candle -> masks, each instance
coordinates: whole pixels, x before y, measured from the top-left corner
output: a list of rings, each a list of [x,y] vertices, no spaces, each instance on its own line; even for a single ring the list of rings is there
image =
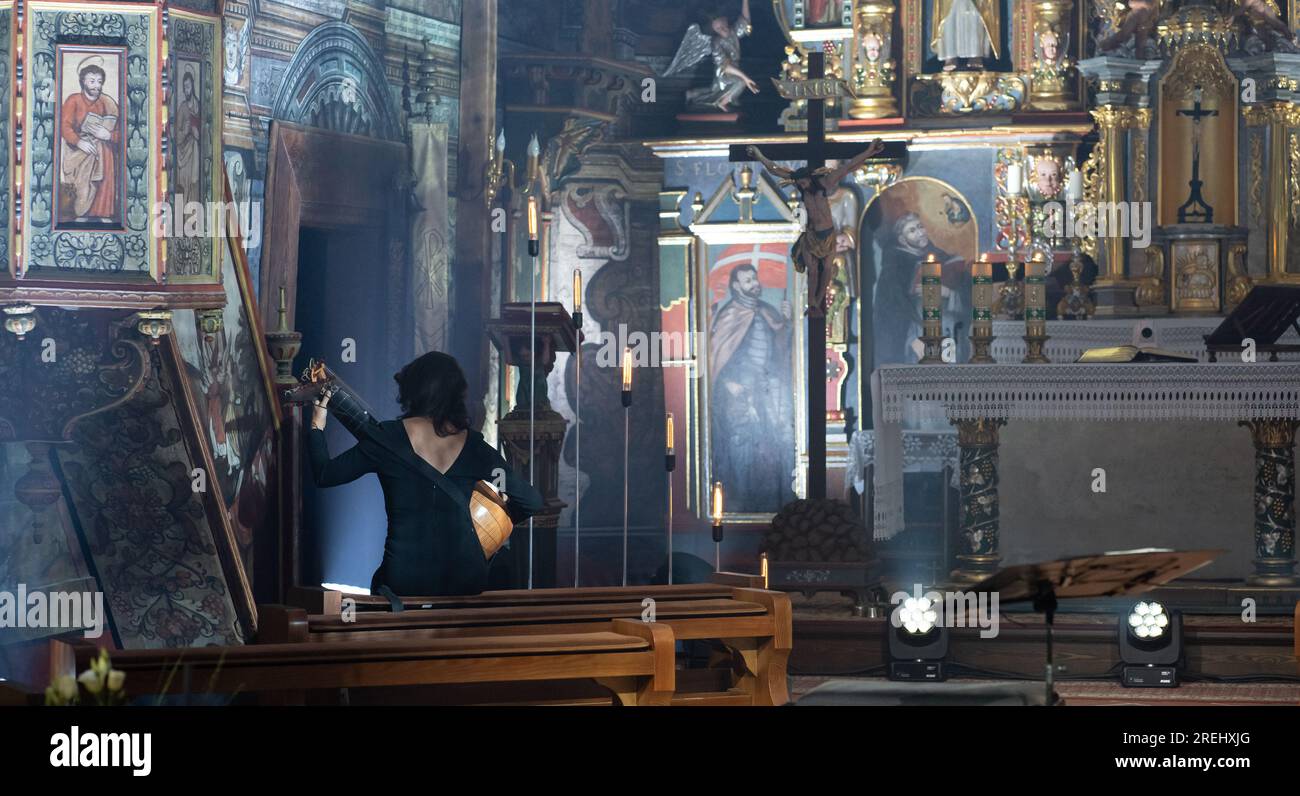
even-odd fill
[[[575,268],[573,276],[573,314],[579,314],[582,310],[582,280],[580,270]]]
[[[1045,322],[1046,314],[1045,278],[1047,270],[1046,260],[1042,252],[1037,252],[1025,265],[1025,315],[1027,323],[1038,321]]]
[[[925,353],[920,362],[935,363],[942,361],[939,350],[942,333],[942,314],[941,310],[942,290],[941,282],[942,266],[933,253],[921,263],[922,313],[923,324],[922,337]]]
[[[723,488],[720,481],[715,481],[712,490],[712,506],[711,515],[714,527],[721,526],[723,514]]]
[[[630,347],[625,347],[623,355],[622,368],[622,391],[626,393],[631,393],[632,377],[632,365],[633,361]]]
[[[528,180],[530,184],[536,179],[538,172],[538,164],[540,149],[535,132],[531,138],[527,150],[527,172]]]
[[[666,455],[670,456],[674,454],[674,417],[672,412],[666,414],[665,436],[666,440]]]
[[[973,286],[972,291],[973,319],[977,326],[982,323],[991,324],[992,286],[992,263],[988,260],[988,256],[985,252],[971,267]]]
[[[504,133],[504,129],[502,129],[499,134],[496,140],[496,149],[499,159],[504,152],[506,145],[506,139]]]
[[[987,253],[983,253],[971,266],[972,282],[972,324],[970,337],[973,348],[971,363],[991,363],[995,361],[988,350],[993,339],[991,308],[993,297],[992,264],[989,260]]]
[[[1021,194],[1023,187],[1023,171],[1022,166],[1018,163],[1012,163],[1008,165],[1006,175],[1006,188],[1008,195],[1015,197]]]
[[[1080,169],[1074,169],[1069,174],[1066,185],[1066,194],[1067,198],[1071,204],[1076,203],[1082,198],[1082,178]]]
[[[1045,363],[1049,361],[1044,352],[1044,345],[1048,338],[1046,324],[1046,299],[1045,280],[1048,264],[1044,255],[1040,250],[1025,265],[1025,278],[1024,303],[1026,354],[1022,361],[1028,363]]]

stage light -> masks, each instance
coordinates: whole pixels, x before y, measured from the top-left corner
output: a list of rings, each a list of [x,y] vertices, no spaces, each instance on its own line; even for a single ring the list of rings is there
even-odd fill
[[[1181,615],[1176,611],[1171,612],[1157,601],[1140,601],[1122,615],[1118,624],[1120,655],[1123,665],[1121,680],[1123,685],[1133,687],[1174,687],[1178,685],[1177,672],[1182,656],[1182,630]]]
[[[928,596],[911,596],[899,603],[886,626],[889,658],[888,667],[888,678],[897,681],[922,681],[933,682],[945,680],[947,673],[944,664],[948,649],[948,630],[940,624],[940,605]]]

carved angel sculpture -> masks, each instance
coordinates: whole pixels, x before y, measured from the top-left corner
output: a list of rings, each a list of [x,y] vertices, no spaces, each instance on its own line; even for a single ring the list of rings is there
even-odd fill
[[[715,107],[723,111],[729,110],[729,106],[736,101],[741,92],[747,88],[756,94],[759,87],[740,68],[740,39],[752,31],[749,13],[749,0],[744,0],[741,14],[734,24],[724,15],[710,14],[709,26],[712,36],[703,32],[699,24],[690,25],[672,62],[662,76],[668,77],[690,70],[706,57],[712,56],[714,67],[714,77],[709,86],[687,90],[686,97],[688,105],[699,107]]]
[[[1098,41],[1097,47],[1100,52],[1115,52],[1131,40],[1133,44],[1133,57],[1144,60],[1147,40],[1154,27],[1161,10],[1162,0],[1129,0],[1125,3],[1111,0],[1097,0],[1096,11],[1114,32]]]
[[[1248,33],[1244,48],[1249,52],[1258,51],[1269,51],[1296,52],[1295,34],[1280,17],[1280,10],[1274,0],[1237,0],[1231,17],[1234,22],[1238,19],[1243,19]]]

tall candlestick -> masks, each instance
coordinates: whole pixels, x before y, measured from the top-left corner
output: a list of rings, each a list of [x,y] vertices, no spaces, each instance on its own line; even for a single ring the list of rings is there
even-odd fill
[[[941,310],[942,292],[941,280],[942,272],[942,265],[933,254],[929,254],[921,265],[923,334],[921,339],[924,345],[924,355],[920,360],[920,364],[930,364],[942,362],[941,348],[942,340],[942,314]]]
[[[574,519],[574,588],[579,588],[580,562],[581,474],[580,461],[581,439],[581,370],[582,354],[581,350],[583,321],[581,309],[581,271],[575,268],[574,273],[574,300],[572,317],[577,331],[574,356],[575,360],[575,443],[574,470],[575,474]]]
[[[975,363],[995,363],[990,351],[991,344],[994,338],[991,311],[993,296],[992,265],[986,252],[971,266],[972,280],[972,330],[970,338],[972,343],[973,353],[970,362]]]
[[[674,420],[673,413],[669,412],[666,416],[665,427],[666,446],[665,461],[667,502],[666,521],[666,527],[667,539],[666,546],[668,565],[668,581],[670,585],[674,582],[673,565],[673,491],[672,474],[675,469],[674,434]]]
[[[711,510],[712,520],[712,534],[715,545],[715,571],[720,571],[720,545],[724,537],[723,526],[723,487],[721,481],[715,481],[712,490],[712,506]]]
[[[1045,363],[1049,362],[1044,352],[1044,345],[1048,338],[1046,331],[1046,299],[1045,280],[1047,269],[1046,259],[1042,252],[1036,252],[1030,261],[1026,263],[1024,299],[1025,303],[1026,343],[1026,352],[1023,363]]]
[[[527,207],[528,241],[528,248],[530,256],[535,257],[539,256],[540,252],[539,235],[539,214],[538,201],[536,195],[529,195]]]
[[[627,587],[628,581],[629,515],[629,485],[630,407],[632,403],[632,355],[630,347],[625,347],[622,362],[622,387],[621,398],[624,409],[624,467],[623,502],[623,544],[622,585]]]

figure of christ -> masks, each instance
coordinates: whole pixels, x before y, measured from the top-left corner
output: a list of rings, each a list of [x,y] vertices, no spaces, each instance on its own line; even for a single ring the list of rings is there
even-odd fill
[[[807,275],[809,282],[809,300],[806,314],[823,314],[826,308],[827,289],[835,277],[836,268],[833,259],[837,251],[836,225],[828,197],[844,178],[884,149],[884,143],[877,138],[859,155],[835,168],[825,167],[817,168],[805,167],[793,170],[780,166],[765,157],[757,147],[751,146],[747,149],[748,156],[763,164],[768,171],[782,180],[782,184],[793,184],[798,188],[807,216],[807,224],[792,248],[791,255],[796,270]]]
[[[110,220],[116,216],[117,206],[116,161],[115,151],[120,139],[118,120],[119,110],[116,100],[102,91],[107,75],[98,56],[91,56],[81,62],[78,77],[81,90],[63,100],[60,116],[61,155],[60,160],[60,183],[72,193],[70,209],[61,199],[59,217],[66,221],[93,219]],[[103,122],[86,119],[92,114]]]
[[[182,95],[177,111],[176,136],[178,144],[177,169],[177,192],[187,200],[201,200],[200,191],[201,155],[201,119],[200,106],[195,91],[193,74],[186,72],[182,78]]]
[[[729,505],[744,511],[775,511],[794,497],[791,488],[794,449],[791,368],[792,313],[788,302],[783,302],[780,311],[762,298],[762,289],[755,266],[747,263],[733,267],[728,278],[730,300],[714,314],[709,337],[709,369],[713,398],[711,406],[714,445],[712,477],[726,484]]]

